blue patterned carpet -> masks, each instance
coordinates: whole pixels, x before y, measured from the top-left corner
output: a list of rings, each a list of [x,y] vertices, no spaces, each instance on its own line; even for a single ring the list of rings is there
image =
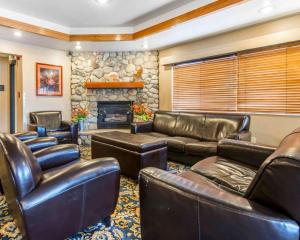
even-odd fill
[[[106,229],[103,224],[99,223],[89,227],[83,231],[76,234],[68,238],[68,240],[107,240],[120,239],[124,240],[131,239],[141,239],[139,219],[139,199],[138,186],[136,182],[126,177],[122,176],[121,179],[120,191],[118,203],[115,211],[112,217],[112,226]],[[14,222],[14,220],[9,213],[5,199],[6,198],[0,195],[0,235],[1,239],[6,240],[10,239],[15,240],[21,240],[22,238],[19,231]],[[171,162],[169,165],[169,169],[173,172],[180,172],[188,168],[185,166]],[[87,151],[83,151],[86,158],[89,158]]]

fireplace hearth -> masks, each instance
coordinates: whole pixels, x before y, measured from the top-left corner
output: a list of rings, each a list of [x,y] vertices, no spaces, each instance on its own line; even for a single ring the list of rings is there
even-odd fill
[[[98,129],[130,128],[130,124],[131,124],[133,119],[133,115],[131,111],[131,107],[132,103],[131,101],[101,101],[97,103],[98,109],[98,116],[97,125]]]

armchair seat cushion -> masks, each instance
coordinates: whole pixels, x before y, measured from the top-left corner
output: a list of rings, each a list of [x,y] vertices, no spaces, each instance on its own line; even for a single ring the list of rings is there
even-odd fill
[[[184,153],[185,151],[186,145],[190,143],[198,143],[199,141],[199,140],[191,138],[183,137],[170,137],[166,138],[161,138],[167,141],[168,150],[174,152]]]
[[[72,133],[69,131],[51,131],[47,132],[47,134],[48,136],[57,138],[59,140],[68,139],[72,138]]]
[[[213,156],[217,155],[217,142],[199,142],[195,143],[190,143],[186,145],[186,153],[197,156],[207,157],[209,156]]]
[[[193,166],[192,165],[191,171],[199,174],[213,181],[218,184],[222,187],[233,192],[243,195],[245,194],[248,187],[252,181],[256,174],[257,170],[247,165],[220,157],[214,156],[215,157],[210,157],[204,160],[199,162]]]

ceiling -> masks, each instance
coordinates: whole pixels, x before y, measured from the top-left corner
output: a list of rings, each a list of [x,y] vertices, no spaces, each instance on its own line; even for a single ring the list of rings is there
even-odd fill
[[[95,0],[59,0],[53,0],[49,1],[43,0],[0,0],[0,16],[6,17],[55,30],[67,33],[79,34],[84,33],[132,33],[192,10],[215,1],[216,0],[149,0],[145,1],[139,0],[112,0],[105,6],[100,6],[95,3]],[[268,21],[300,12],[300,0],[246,0],[241,3],[233,5],[200,17],[195,18],[184,23],[178,24],[168,29],[134,41],[108,42],[81,42],[82,47],[81,51],[136,51],[150,49],[161,49],[185,42],[204,38],[248,26]],[[24,32],[22,37],[16,38],[13,33],[14,30],[6,27],[0,27],[0,38],[35,45],[62,50],[75,51],[76,42],[69,42]],[[275,8],[271,11],[264,14],[259,11],[265,3],[271,1]]]

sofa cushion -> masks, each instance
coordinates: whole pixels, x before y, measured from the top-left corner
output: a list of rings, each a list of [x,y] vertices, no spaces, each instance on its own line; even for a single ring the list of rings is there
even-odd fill
[[[175,131],[176,136],[179,136],[193,138],[201,140],[202,138],[202,132],[204,131],[205,127],[205,115],[203,114],[183,113],[180,113],[177,118],[176,124]]]
[[[190,143],[194,143],[199,142],[198,140],[190,138],[180,137],[170,137],[166,138],[161,138],[167,141],[168,151],[178,152],[183,153],[185,152],[185,148],[186,144]]]
[[[168,135],[156,132],[146,132],[148,133],[143,133],[141,134],[145,135],[158,138],[165,138],[170,137]]]
[[[203,140],[210,141],[219,141],[220,139],[225,138],[231,134],[233,133],[240,132],[244,130],[248,130],[249,123],[250,119],[249,116],[237,115],[225,115],[223,116],[211,114],[207,114],[205,120],[205,129],[202,134]]]
[[[206,159],[195,164],[191,169],[192,171],[204,176],[213,181],[238,193],[244,195],[247,189],[254,177],[257,171],[255,169],[240,163],[216,156],[210,157]]]
[[[198,142],[194,143],[190,143],[186,144],[185,149],[186,153],[188,154],[205,157],[218,155],[217,154],[217,142]]]
[[[160,112],[156,112],[153,124],[153,130],[156,132],[164,134],[171,136],[173,136],[175,135],[175,131],[174,131],[176,123],[177,115],[176,113]]]

